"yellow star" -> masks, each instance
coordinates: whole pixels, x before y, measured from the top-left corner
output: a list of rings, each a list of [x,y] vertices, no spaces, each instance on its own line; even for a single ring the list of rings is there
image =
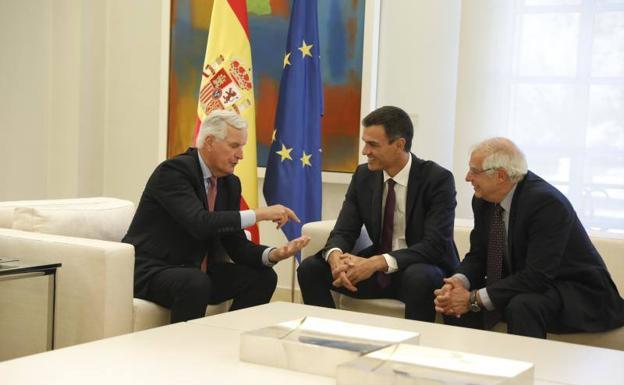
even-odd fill
[[[303,156],[300,158],[303,167],[308,166],[312,167],[311,166],[310,159],[312,155],[310,154],[306,154],[304,150],[303,152]]]
[[[282,148],[281,150],[276,152],[277,154],[281,156],[281,160],[282,162],[287,159],[292,160],[290,153],[292,150],[292,148],[289,149],[284,146],[284,144],[282,144]]]
[[[303,59],[306,55],[312,57],[311,53],[310,51],[313,46],[312,44],[308,45],[306,43],[303,39],[302,46],[298,48],[302,53],[302,57]]]
[[[272,135],[272,142],[274,142],[276,138],[276,131],[274,128]]]
[[[283,62],[283,67],[284,69],[287,65],[291,65],[289,58],[291,54],[290,52],[289,52],[285,54]]]

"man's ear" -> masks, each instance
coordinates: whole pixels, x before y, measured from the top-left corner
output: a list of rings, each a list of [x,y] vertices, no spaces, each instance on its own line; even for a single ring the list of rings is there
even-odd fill
[[[402,136],[394,141],[394,143],[400,151],[405,151],[406,140]]]
[[[505,182],[509,180],[509,177],[507,172],[508,171],[503,168],[500,168],[496,170],[496,172],[498,181],[503,182]]]
[[[207,151],[211,151],[214,143],[215,137],[212,135],[207,135],[204,140],[204,147]]]

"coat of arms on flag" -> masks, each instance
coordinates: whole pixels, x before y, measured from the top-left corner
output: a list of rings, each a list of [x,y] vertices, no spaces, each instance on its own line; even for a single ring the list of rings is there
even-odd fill
[[[240,114],[252,104],[248,93],[253,93],[252,77],[250,68],[246,68],[242,61],[236,58],[226,60],[223,55],[219,55],[214,62],[206,64],[203,72],[199,98],[198,113],[201,119],[213,110],[218,109],[231,109]]]

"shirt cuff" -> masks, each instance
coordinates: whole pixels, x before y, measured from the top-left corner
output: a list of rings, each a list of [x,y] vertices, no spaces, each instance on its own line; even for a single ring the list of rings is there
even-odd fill
[[[495,308],[487,292],[486,288],[483,288],[478,290],[479,296],[483,306],[484,306],[486,310],[490,311],[495,310]]]
[[[264,265],[268,267],[272,267],[276,265],[278,263],[271,262],[269,259],[269,253],[276,247],[269,247],[264,250],[262,256],[262,262]]]
[[[398,264],[396,258],[387,253],[383,254],[383,256],[386,261],[388,268],[386,272],[384,273],[389,274],[396,272],[398,269]]]
[[[459,273],[457,273],[453,275],[452,278],[457,278],[461,280],[463,285],[466,290],[470,290],[470,282],[466,275]]]
[[[325,261],[328,261],[328,258],[331,253],[336,250],[342,253],[342,250],[339,248],[332,248],[327,251],[323,253],[323,257]]]
[[[244,211],[240,211],[241,223],[241,229],[243,229],[252,226],[256,223],[256,216],[254,211],[252,210],[242,210]]]

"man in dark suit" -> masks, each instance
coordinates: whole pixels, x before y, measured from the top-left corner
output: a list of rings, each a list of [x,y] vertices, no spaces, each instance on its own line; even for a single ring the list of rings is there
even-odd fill
[[[135,246],[135,297],[146,299],[171,309],[171,322],[177,322],[202,317],[208,304],[214,304],[233,298],[231,310],[248,307],[269,302],[276,285],[277,277],[271,266],[295,254],[310,240],[306,237],[298,238],[279,248],[270,248],[252,243],[245,236],[243,229],[260,221],[271,220],[281,227],[290,219],[299,220],[289,208],[279,205],[251,210],[238,211],[242,188],[239,179],[232,174],[236,165],[243,157],[243,148],[247,139],[246,122],[234,112],[218,110],[213,112],[202,122],[197,139],[197,148],[191,148],[184,153],[161,163],[149,178],[131,225],[123,241]],[[222,257],[223,249],[235,263],[226,263]]]
[[[368,159],[367,164],[361,165],[355,171],[335,226],[324,249],[314,256],[303,261],[298,270],[298,278],[305,304],[334,307],[330,289],[358,298],[395,298],[405,303],[405,318],[432,321],[435,317],[432,290],[442,284],[442,278],[452,273],[458,263],[458,255],[452,238],[456,192],[452,174],[432,161],[422,160],[410,153],[413,134],[412,122],[407,114],[397,107],[386,106],[373,111],[363,119],[363,153]],[[371,246],[359,252],[358,256],[350,254],[361,231],[363,224],[372,240]]]
[[[504,138],[493,138],[480,143],[471,154],[466,180],[472,183],[475,192],[473,197],[474,227],[470,237],[470,249],[454,276],[445,280],[444,286],[436,292],[436,310],[448,315],[462,316],[459,321],[467,326],[490,328],[501,318],[507,321],[508,333],[545,338],[547,332],[600,332],[624,325],[624,301],[620,296],[601,257],[591,242],[569,201],[554,187],[528,170],[524,156],[514,143]]]

